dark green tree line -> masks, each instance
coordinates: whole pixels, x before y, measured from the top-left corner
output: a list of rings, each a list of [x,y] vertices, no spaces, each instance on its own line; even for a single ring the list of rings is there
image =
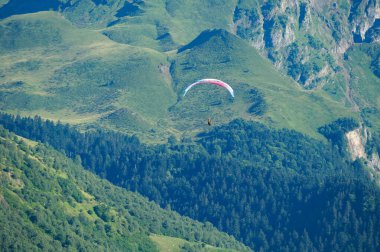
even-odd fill
[[[136,137],[131,137],[112,132],[95,131],[82,134],[66,125],[56,124],[38,119],[23,118],[2,115],[0,122],[6,127],[29,138],[46,142],[73,158],[79,157],[85,167],[116,184],[133,191],[137,191],[165,207],[169,207],[185,215],[204,221],[209,221],[220,229],[233,235],[255,250],[284,251],[378,251],[380,238],[380,217],[379,190],[370,180],[364,171],[347,160],[339,143],[333,142],[326,144],[304,136],[296,132],[287,130],[272,130],[259,123],[249,123],[242,120],[236,120],[227,125],[218,127],[207,133],[200,134],[196,141],[176,142],[171,138],[170,143],[151,146],[140,143]]]

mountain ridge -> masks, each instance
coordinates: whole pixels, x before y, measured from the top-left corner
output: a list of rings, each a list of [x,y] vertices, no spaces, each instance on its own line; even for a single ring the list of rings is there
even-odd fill
[[[193,40],[187,44],[179,48],[177,52],[180,53],[184,51],[200,45],[207,42],[209,40],[213,37],[218,37],[222,39],[226,44],[230,44],[225,40],[231,39],[230,38],[232,34],[228,33],[226,30],[222,29],[214,29],[210,30],[207,30],[203,31]]]

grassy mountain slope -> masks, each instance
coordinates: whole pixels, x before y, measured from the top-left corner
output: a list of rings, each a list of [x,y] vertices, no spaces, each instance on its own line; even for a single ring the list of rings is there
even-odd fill
[[[275,69],[244,41],[234,35],[223,30],[209,30],[204,32],[188,45],[179,50],[173,68],[173,79],[178,92],[184,89],[187,84],[194,80],[206,77],[223,79],[234,87],[236,95],[235,99],[229,98],[228,93],[221,89],[216,89],[212,86],[195,87],[170,110],[176,116],[174,120],[181,116],[180,120],[185,118],[186,126],[191,121],[201,125],[207,116],[214,118],[217,123],[225,122],[238,117],[249,119],[257,119],[282,127],[292,128],[302,132],[314,135],[318,125],[322,125],[336,117],[346,115],[347,112],[342,105],[332,100],[322,91],[315,91],[307,92],[302,89],[292,80],[278,73]],[[259,116],[248,112],[251,106],[257,107],[261,105],[256,103],[259,99],[268,108]],[[252,90],[259,92],[256,96],[251,96]]]
[[[120,113],[119,108],[125,114],[126,120],[137,121],[140,128],[150,128],[156,125],[156,121],[165,116],[168,105],[175,101],[175,95],[171,89],[169,80],[164,71],[167,64],[165,56],[150,49],[134,47],[115,43],[98,33],[75,28],[67,21],[52,11],[9,18],[1,22],[1,32],[6,35],[1,37],[2,65],[1,82],[2,110],[33,114],[40,114],[48,118],[59,119],[73,123],[93,122],[101,118],[109,119],[113,112]],[[33,40],[26,39],[32,36]]]
[[[178,252],[185,251],[216,252],[237,252],[237,250],[231,249],[218,248],[210,245],[191,242],[185,240],[180,238],[171,237],[159,235],[151,235],[150,238],[157,244],[158,248],[161,252]]]
[[[218,231],[209,224],[199,223],[170,211],[162,209],[137,194],[126,191],[98,178],[61,154],[40,144],[33,143],[32,146],[5,130],[0,128],[1,133],[0,142],[0,217],[0,247],[4,250],[71,250],[154,251],[158,250],[155,239],[149,238],[149,234],[153,233],[165,235],[165,239],[170,243],[170,236],[178,237],[187,240],[190,246],[201,246],[200,241],[220,246],[243,251],[247,249],[232,238]]]
[[[153,139],[166,139],[169,134],[182,135],[184,129],[192,131],[202,130],[206,117],[212,117],[218,125],[237,117],[264,121],[279,127],[288,127],[315,136],[318,127],[341,116],[347,115],[349,111],[341,104],[332,100],[321,90],[306,92],[290,79],[280,74],[246,42],[224,30],[210,30],[204,32],[177,52],[162,53],[152,49],[119,44],[94,31],[76,28],[55,12],[42,12],[11,17],[0,22],[0,28],[3,33],[1,47],[2,70],[0,77],[1,111],[30,115],[39,114],[46,118],[77,124],[97,124],[103,127],[117,129]],[[180,99],[183,89],[187,84],[204,77],[220,78],[230,83],[236,89],[237,95],[236,100],[231,100],[220,90],[206,86],[195,89],[186,98]],[[36,42],[30,43],[30,36]]]
[[[348,76],[351,68],[342,61],[343,53],[353,45],[355,38],[369,42],[377,48],[376,38],[377,2],[372,0],[351,1],[312,1],[306,2],[282,0],[265,1],[261,0],[224,1],[180,1],[170,0],[148,1],[137,1],[114,0],[106,1],[84,0],[80,1],[52,0],[42,2],[21,0],[1,1],[0,17],[5,18],[16,14],[33,13],[40,11],[55,10],[77,27],[85,28],[84,32],[89,36],[88,29],[104,34],[118,43],[153,49],[162,52],[168,52],[187,44],[203,31],[212,28],[222,28],[236,34],[266,55],[277,67],[307,88],[323,87],[326,93],[321,92],[321,96],[362,110],[366,108],[356,103],[353,94],[361,89]],[[102,125],[123,130],[125,124],[129,124],[128,129],[140,127],[149,133],[152,129],[157,130],[157,120],[151,120],[150,115],[157,114],[162,117],[175,99],[172,93],[165,92],[165,99],[161,95],[160,100],[168,101],[166,105],[152,102],[157,96],[147,98],[156,109],[144,116],[145,111],[135,111],[136,103],[139,108],[146,103],[145,96],[135,98],[142,99],[135,103],[131,97],[122,97],[131,99],[126,110],[124,105],[115,105],[105,108],[104,103],[95,115],[88,111],[93,108],[80,109],[86,111],[87,117],[79,121],[93,121],[105,116]],[[155,71],[153,65],[119,68],[116,57],[111,56],[115,61],[100,61],[101,68],[109,69],[114,68],[113,74],[122,70],[127,70],[129,74],[135,72],[148,73],[149,77],[142,82],[159,79],[161,83],[170,83],[170,78],[167,74],[167,55],[163,54],[150,55],[151,51],[144,50],[150,58],[157,58],[152,63],[161,65],[160,70],[165,77]],[[299,122],[305,118],[293,119],[292,115],[282,109],[273,121],[280,120],[282,125],[298,129]],[[378,78],[368,78],[361,74],[358,81],[365,86],[380,83]],[[112,82],[105,72],[99,71],[94,79],[106,80],[101,85],[107,85]],[[307,110],[312,109],[317,98],[301,99],[303,106],[308,106]],[[159,132],[164,133],[168,125],[164,119],[158,123],[162,128]],[[107,93],[113,96],[118,95],[107,90],[89,90],[96,93]],[[67,91],[66,96],[72,96],[81,90]],[[366,30],[374,30],[369,41]],[[82,76],[72,76],[83,83],[91,80],[81,81]],[[106,99],[99,94],[92,96],[101,100]],[[113,120],[120,114],[126,115],[120,120]],[[115,113],[108,118],[108,113],[99,115],[105,111]],[[75,113],[63,111],[75,119]],[[372,124],[380,125],[375,119],[370,119]],[[302,130],[310,134],[310,126]],[[324,110],[330,110],[331,101]],[[86,104],[91,104],[91,99],[86,99]],[[126,56],[123,60],[135,60]],[[334,118],[339,117],[341,113],[335,113]],[[308,115],[317,115],[313,110]],[[29,100],[40,100],[31,96]],[[271,94],[269,99],[278,98]],[[49,114],[49,118],[53,118],[54,114]],[[98,47],[97,51],[105,50]]]
[[[10,0],[0,11],[0,16],[7,17],[12,15],[53,9],[60,12],[76,26],[97,29],[117,42],[152,48],[162,51],[174,49],[190,41],[203,30],[213,28],[222,28],[235,33],[252,44],[275,63],[275,65],[307,88],[311,88],[327,82],[330,78],[343,77],[344,71],[337,66],[341,64],[342,54],[356,41],[376,42],[377,32],[367,32],[376,29],[376,23],[378,3],[374,0],[348,1],[311,1],[307,2],[282,0],[265,1],[261,0],[225,1],[202,1],[196,0],[189,3],[185,1],[171,0],[147,1],[127,1],[123,0],[101,1],[84,0],[80,1],[56,0],[47,1],[43,4],[31,3],[24,0]]]
[[[346,53],[346,58],[345,63],[347,68],[350,69],[350,91],[355,102],[361,109],[361,113],[363,120],[367,126],[371,127],[377,132],[380,128],[380,68],[379,60],[380,56],[380,47],[376,45],[366,44],[357,44]]]
[[[34,13],[40,11],[46,11],[50,10],[59,11],[69,20],[78,27],[85,27],[99,30],[117,42],[153,48],[164,51],[175,48],[180,44],[184,44],[188,42],[203,30],[215,27],[223,28],[227,29],[232,22],[232,15],[236,1],[216,1],[206,2],[198,0],[190,2],[181,0],[136,1],[114,0],[108,1],[76,0],[72,1],[64,0],[50,0],[43,3],[33,3],[23,0],[10,0],[0,8],[0,18],[4,18],[19,14]]]
[[[189,2],[184,0],[176,1],[147,1],[140,5],[141,11],[135,15],[129,13],[115,21],[115,25],[111,25],[102,31],[113,40],[123,43],[148,46],[155,49],[165,51],[171,50],[189,42],[203,30],[216,27],[221,28],[228,29],[232,21],[231,13],[233,12],[235,1],[215,1],[207,2],[198,0]]]

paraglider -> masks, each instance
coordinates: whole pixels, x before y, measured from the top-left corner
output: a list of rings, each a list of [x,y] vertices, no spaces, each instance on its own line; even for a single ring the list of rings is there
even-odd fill
[[[231,96],[234,98],[234,91],[230,85],[220,80],[216,79],[202,79],[195,82],[193,83],[188,86],[187,87],[184,92],[183,97],[184,97],[191,88],[197,85],[202,84],[210,84],[219,86],[224,88],[227,89]],[[211,118],[208,118],[207,124],[210,126],[211,126]]]
[[[234,97],[234,91],[230,85],[220,80],[216,79],[202,79],[198,81],[189,85],[185,90],[183,96],[185,96],[188,91],[193,87],[200,84],[211,84],[219,86],[224,88],[228,90],[232,97]]]

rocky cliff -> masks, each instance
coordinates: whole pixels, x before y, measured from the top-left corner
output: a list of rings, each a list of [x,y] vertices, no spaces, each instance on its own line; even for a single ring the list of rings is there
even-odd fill
[[[352,131],[346,133],[346,137],[348,141],[348,144],[349,150],[351,154],[352,159],[354,160],[357,158],[366,158],[365,147],[364,148],[365,145],[366,137],[362,137],[361,134],[361,129],[359,128]]]
[[[325,83],[328,78],[345,71],[341,67],[344,53],[355,43],[375,43],[379,41],[379,31],[380,5],[378,0],[362,0],[338,1],[328,0],[324,1],[310,0],[274,0],[266,1],[260,0],[254,1],[240,0],[234,11],[233,28],[236,34],[249,41],[277,66],[306,88],[314,88]]]
[[[372,178],[376,181],[379,186],[380,184],[380,160],[378,152],[372,150],[369,154],[368,147],[366,152],[366,147],[367,141],[371,141],[372,135],[367,133],[369,133],[368,129],[364,127],[364,128],[361,127],[351,131],[345,133],[348,145],[348,149],[351,155],[352,160],[361,159],[364,161],[369,169],[369,173]]]

